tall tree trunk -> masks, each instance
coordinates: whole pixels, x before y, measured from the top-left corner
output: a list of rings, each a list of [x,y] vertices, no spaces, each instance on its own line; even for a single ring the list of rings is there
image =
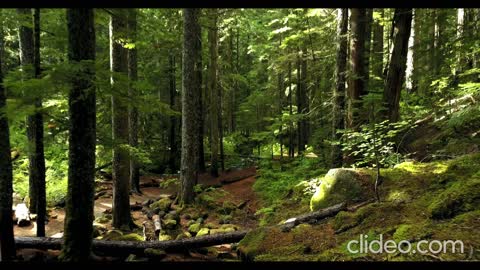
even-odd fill
[[[40,184],[45,183],[45,166],[43,140],[43,119],[41,112],[42,103],[39,93],[35,94],[33,99],[28,97],[31,93],[25,93],[27,103],[35,107],[35,112],[31,115],[27,116],[27,136],[29,147],[28,155],[29,157],[29,199],[30,197],[29,209],[31,213],[37,213],[38,196],[38,192],[37,188]],[[30,79],[35,76],[34,41],[33,29],[29,26],[33,21],[32,10],[23,8],[17,10],[20,17],[19,44],[20,48],[20,61],[25,79]]]
[[[292,116],[293,114],[293,103],[292,99],[293,95],[292,90],[292,65],[290,61],[288,64],[289,88],[288,100],[289,106],[289,115]],[[288,129],[289,135],[289,156],[290,158],[294,158],[294,135],[293,124],[292,120],[289,120],[289,131]]]
[[[184,41],[183,39],[182,90],[182,139],[181,162],[180,178],[181,182],[181,189],[180,196],[182,204],[188,204],[192,202],[194,198],[193,187],[196,181],[197,176],[195,162],[197,158],[198,152],[196,145],[198,129],[196,111],[201,94],[201,83],[198,77],[202,65],[197,65],[201,60],[201,28],[199,22],[200,9],[183,9],[183,16],[184,22],[183,31]]]
[[[365,81],[367,74],[365,70],[365,36],[366,14],[366,9],[361,9],[353,8],[351,11],[351,17],[350,21],[351,25],[352,38],[350,52],[350,63],[352,71],[352,76],[349,80],[348,98],[349,102],[348,115],[348,119],[347,123],[349,128],[358,129],[364,119],[363,114],[360,113],[363,105],[362,98],[366,94]]]
[[[223,111],[222,105],[223,103],[223,89],[220,84],[218,87],[218,94],[219,102],[218,101],[219,106],[218,121],[219,127],[218,125],[219,135],[219,140],[220,162],[220,166],[222,171],[225,171],[225,160],[224,149],[223,138],[224,134],[223,117],[222,119]]]
[[[372,51],[373,49],[372,58],[372,73],[374,77],[380,78],[383,82],[383,73],[384,43],[383,41],[384,37],[384,28],[380,20],[374,20],[373,29],[373,46]],[[384,9],[380,9],[380,19],[383,19],[384,15]]]
[[[301,52],[298,48],[297,53],[297,62],[296,60],[297,68],[296,66],[297,72],[297,79],[296,96],[297,114],[301,114],[303,110],[304,105],[303,104],[303,90],[302,81],[301,58]],[[299,155],[303,153],[305,149],[303,143],[303,120],[299,119],[297,123],[297,140],[298,150],[297,150]]]
[[[204,124],[206,120],[205,118],[206,112],[205,100],[207,95],[207,86],[204,88],[202,88],[202,74],[203,66],[201,49],[202,51],[202,41],[201,28],[197,29],[197,26],[195,26],[195,31],[198,31],[199,38],[195,37],[196,38],[192,41],[196,42],[194,49],[199,51],[198,54],[194,60],[195,62],[195,69],[196,73],[195,78],[196,82],[195,85],[198,85],[199,89],[198,100],[195,101],[196,107],[196,111],[197,119],[194,123],[198,126],[196,128],[198,131],[196,136],[195,147],[196,151],[195,160],[195,168],[197,174],[206,171],[205,161],[204,144],[204,139],[205,129]],[[195,184],[197,184],[198,178],[197,176],[195,179]],[[199,18],[200,14],[197,15]]]
[[[335,84],[334,93],[333,116],[333,139],[336,141],[340,141],[341,137],[341,133],[338,131],[344,129],[345,117],[345,88],[346,76],[347,54],[347,39],[348,17],[348,9],[344,8],[342,9],[338,9],[337,18],[337,48],[336,57]],[[341,146],[337,144],[333,146],[332,153],[332,167],[335,168],[342,167],[343,157]]]
[[[45,173],[44,151],[43,138],[44,137],[43,130],[43,115],[38,111],[34,116],[35,128],[35,143],[37,168],[40,173],[35,185],[37,196],[37,201],[36,208],[37,218],[36,222],[37,228],[37,237],[45,237],[46,200]],[[35,78],[40,78],[41,71],[40,62],[40,8],[33,8],[33,23],[34,27],[33,31],[34,63],[34,74]],[[35,99],[35,105],[37,109],[41,109],[42,105],[41,99]]]
[[[371,43],[372,35],[373,13],[373,9],[366,9],[366,13],[365,32],[365,69],[364,67],[365,73],[365,79],[364,81],[366,92],[368,88],[369,90],[370,64],[371,49],[372,41]]]
[[[418,52],[420,48],[420,14],[419,9],[412,9],[412,15],[413,19],[412,20],[411,31],[408,44],[407,62],[406,75],[406,89],[408,93],[413,93],[417,92],[418,88],[418,75],[420,66],[418,61],[419,56]]]
[[[171,171],[173,172],[177,171],[177,147],[176,136],[177,116],[170,116],[169,139],[170,148],[169,159],[169,166]],[[176,88],[176,82],[175,73],[176,69],[175,56],[172,50],[169,55],[169,85],[170,109],[175,110]]]
[[[388,109],[386,116],[386,118],[392,122],[395,122],[399,120],[399,107],[400,95],[403,83],[405,73],[407,53],[408,51],[408,41],[410,34],[412,18],[412,9],[395,9],[395,23],[394,21],[395,29],[393,43],[393,48],[391,57],[389,64],[384,93],[383,101]]]
[[[2,71],[3,55],[0,55],[0,169],[0,249],[0,263],[14,259],[16,253],[14,240],[14,236],[12,214],[12,203],[13,183],[11,158],[8,121],[6,113],[6,94],[3,85],[3,73]],[[3,17],[0,12],[0,50],[3,51]]]
[[[134,97],[138,95],[138,90],[135,89],[135,83],[138,79],[137,70],[137,50],[136,46],[128,50],[127,56],[128,60],[129,95],[134,101]],[[138,147],[138,109],[134,103],[130,105],[129,112],[129,143],[131,147],[136,148]],[[131,190],[138,193],[141,193],[140,188],[140,169],[136,157],[130,157],[130,178]],[[128,20],[127,24],[128,32],[128,38],[130,42],[136,45],[137,27],[137,10],[133,8],[128,10]]]
[[[82,69],[74,69],[78,72],[73,76],[69,96],[69,115],[70,119],[69,140],[69,158],[68,187],[66,203],[66,216],[64,224],[64,241],[61,258],[65,261],[73,261],[77,262],[84,261],[89,258],[91,253],[94,213],[95,163],[96,128],[96,97],[94,81],[95,77],[94,63],[95,57],[95,42],[94,13],[93,9],[75,9],[67,9],[68,43],[68,59],[71,64],[81,65]]]
[[[113,188],[113,221],[112,223],[115,228],[126,229],[132,228],[133,222],[131,218],[129,199],[130,184],[130,160],[128,151],[125,146],[129,143],[129,135],[128,104],[126,104],[125,99],[128,95],[128,87],[122,86],[116,76],[127,76],[128,72],[128,53],[127,49],[123,47],[122,40],[125,40],[127,31],[127,9],[116,9],[110,18],[110,66],[113,73],[111,78],[112,92],[112,135],[114,143],[113,152],[113,179],[114,183]]]
[[[277,84],[278,88],[278,112],[277,112],[280,118],[279,136],[280,152],[280,158],[282,161],[283,157],[283,123],[282,119],[283,115],[283,106],[284,102],[283,100],[285,87],[284,84],[284,77],[281,71],[279,71],[278,76],[278,80]]]
[[[210,105],[211,137],[211,163],[210,172],[212,176],[218,176],[218,165],[219,131],[218,115],[219,113],[218,87],[217,83],[218,67],[218,38],[217,21],[218,13],[217,9],[212,9],[209,15],[211,22],[208,32],[208,37],[210,61],[209,62],[208,90],[210,94]]]

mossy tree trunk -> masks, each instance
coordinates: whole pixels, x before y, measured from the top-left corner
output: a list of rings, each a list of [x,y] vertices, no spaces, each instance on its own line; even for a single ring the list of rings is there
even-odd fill
[[[347,54],[347,40],[348,18],[348,9],[338,9],[337,18],[337,45],[335,79],[333,113],[333,139],[338,142],[341,138],[341,134],[339,131],[345,129],[345,88],[346,76]],[[343,162],[343,154],[340,145],[334,145],[332,151],[332,167],[334,168],[341,167]]]
[[[15,249],[12,214],[12,195],[13,191],[12,180],[12,170],[10,146],[8,121],[6,113],[6,94],[3,84],[2,61],[3,63],[2,55],[0,55],[0,169],[0,248],[0,262],[9,261],[15,257]],[[2,45],[0,48],[3,52],[3,18],[0,12],[0,44]]]
[[[29,148],[28,154],[29,160],[29,199],[30,197],[29,209],[31,213],[37,213],[37,210],[39,198],[38,187],[45,183],[45,164],[43,138],[43,117],[41,112],[42,108],[40,89],[38,93],[24,93],[25,98],[27,103],[35,108],[35,112],[27,117],[27,136]],[[34,33],[32,27],[33,17],[32,10],[28,8],[17,9],[20,24],[19,29],[20,62],[22,67],[23,75],[25,80],[33,78],[39,73],[39,48],[36,62],[35,59]]]
[[[93,228],[94,210],[95,162],[96,128],[96,89],[94,84],[95,74],[94,66],[95,54],[95,40],[94,15],[93,9],[67,9],[68,38],[68,58],[70,63],[74,65],[81,65],[81,69],[74,69],[78,72],[72,76],[71,88],[69,94],[69,115],[70,119],[69,140],[69,158],[68,187],[66,203],[66,215],[64,225],[64,240],[61,259],[65,261],[83,261],[89,258],[91,252]]]
[[[405,74],[407,53],[408,51],[408,40],[410,35],[412,16],[412,9],[395,9],[394,24],[395,29],[394,32],[393,47],[388,69],[384,91],[383,101],[386,105],[387,111],[385,118],[393,122],[399,121],[399,107],[400,95],[404,80]]]
[[[116,9],[112,14],[110,18],[110,65],[112,73],[111,81],[112,89],[112,135],[114,144],[113,151],[113,179],[114,183],[113,188],[113,226],[119,228],[130,229],[133,223],[131,217],[129,202],[129,195],[130,187],[129,183],[130,177],[130,161],[128,149],[125,147],[129,142],[129,132],[128,105],[125,100],[128,95],[128,86],[121,83],[121,77],[127,77],[128,69],[127,50],[123,45],[127,32],[127,10],[123,9]]]
[[[138,90],[135,89],[135,83],[138,79],[137,70],[137,50],[136,46],[137,24],[137,10],[133,8],[128,10],[128,21],[127,25],[129,37],[128,36],[129,42],[135,45],[133,48],[129,49],[127,54],[128,62],[129,93],[129,95],[133,101],[138,94]],[[131,147],[136,148],[138,147],[138,126],[139,122],[138,109],[134,103],[130,105],[129,112],[129,143]],[[137,193],[141,193],[140,188],[140,176],[139,161],[134,157],[130,157],[130,180],[131,190]]]
[[[184,38],[183,42],[182,85],[182,142],[181,159],[180,178],[181,182],[180,189],[180,200],[182,204],[188,204],[192,202],[194,198],[193,187],[196,181],[197,175],[197,169],[196,162],[198,159],[198,150],[197,146],[198,140],[198,123],[199,119],[197,114],[198,104],[201,94],[201,83],[198,75],[202,66],[198,64],[201,58],[201,28],[199,22],[200,9],[183,9],[183,16],[184,20],[183,31]]]

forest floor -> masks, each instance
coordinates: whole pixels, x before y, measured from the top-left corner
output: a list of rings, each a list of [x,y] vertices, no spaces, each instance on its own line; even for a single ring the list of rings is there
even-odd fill
[[[254,215],[258,208],[259,202],[252,188],[253,183],[254,185],[256,170],[254,166],[249,168],[239,169],[220,172],[219,177],[212,177],[209,173],[205,173],[199,176],[198,183],[202,185],[204,189],[211,187],[219,191],[221,195],[216,200],[217,205],[223,205],[227,202],[237,205],[243,204],[241,213],[243,215],[234,215],[233,219],[230,223],[235,225],[239,229],[252,229],[256,227],[258,223]],[[177,189],[177,181],[170,181],[173,185],[167,182],[171,179],[178,179],[177,176],[147,175],[141,176],[140,183],[142,194],[130,193],[130,206],[140,206],[144,202],[150,200],[156,201],[161,197],[176,195]],[[94,205],[94,214],[96,220],[111,212],[113,192],[111,180],[103,180],[97,182],[96,189],[97,198]],[[229,253],[228,258],[235,259],[237,254],[232,251],[230,245],[220,245],[214,247],[215,252],[208,254],[202,254],[191,252],[188,254],[169,254],[164,260],[169,260],[173,261],[182,260],[215,260],[219,252]],[[65,212],[64,207],[55,207],[48,210],[49,219],[46,225],[46,236],[59,238],[63,236]],[[14,230],[15,236],[35,236],[36,232],[36,224],[34,220],[29,226],[22,227],[14,226]],[[141,227],[142,223],[148,219],[141,209],[131,211],[132,217],[136,225]],[[221,223],[219,219],[222,215],[210,214],[203,223],[217,226]],[[108,231],[114,230],[110,221],[100,225]],[[187,221],[182,215],[180,225],[186,230],[188,230]],[[201,208],[197,211],[209,211]],[[233,179],[233,182],[227,182]]]

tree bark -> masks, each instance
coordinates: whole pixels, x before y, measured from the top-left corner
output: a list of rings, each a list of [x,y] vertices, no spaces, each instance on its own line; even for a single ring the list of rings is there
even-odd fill
[[[199,76],[201,65],[198,64],[201,59],[201,30],[199,22],[200,9],[183,9],[183,15],[184,21],[183,32],[184,38],[183,42],[182,87],[182,140],[181,161],[180,178],[181,182],[180,193],[181,204],[188,204],[192,202],[194,198],[193,186],[196,182],[198,169],[196,165],[196,160],[198,160],[198,150],[197,146],[198,138],[198,125],[199,119],[197,115],[198,104],[201,94],[201,86]]]
[[[305,47],[299,54],[298,58],[297,73],[297,81],[298,79],[296,96],[297,100],[297,114],[307,114],[309,110],[308,106],[307,85],[307,64],[306,55],[307,51]],[[305,150],[305,145],[307,144],[308,132],[308,122],[305,118],[307,117],[302,117],[298,123],[298,152],[302,154]]]
[[[408,93],[413,93],[417,92],[418,88],[418,75],[420,66],[418,58],[419,58],[418,52],[420,48],[420,14],[419,9],[412,9],[412,15],[413,19],[412,20],[411,31],[409,40],[408,45],[407,62],[406,75],[406,89]]]
[[[375,20],[373,24],[373,38],[372,51],[373,49],[372,56],[372,74],[383,82],[383,73],[384,43],[383,41],[384,37],[384,28],[379,20]],[[379,9],[380,17],[382,20],[384,16],[384,9]]]
[[[37,199],[36,208],[37,218],[36,222],[37,226],[37,236],[41,237],[45,236],[46,203],[45,171],[44,153],[43,136],[44,138],[43,129],[43,115],[38,111],[34,116],[35,128],[35,135],[37,164],[37,168],[39,172],[39,177],[35,183],[35,187],[37,195]],[[34,74],[35,78],[40,78],[41,71],[40,62],[40,8],[33,8],[33,23],[34,27],[33,31],[34,63]],[[34,103],[38,110],[42,107],[41,99],[37,99]]]
[[[293,114],[293,103],[292,99],[293,95],[292,90],[292,71],[291,62],[288,63],[289,92],[288,96],[289,110],[289,115],[292,116]],[[292,120],[289,120],[289,130],[288,128],[289,136],[289,156],[290,158],[294,158],[294,133]]]
[[[364,82],[366,91],[368,91],[369,87],[370,73],[370,62],[372,42],[371,41],[372,35],[373,13],[373,9],[366,8],[366,12],[365,33],[365,70],[365,78]]]
[[[208,32],[209,52],[210,56],[209,67],[208,90],[210,94],[210,117],[211,139],[210,143],[211,151],[211,160],[210,175],[217,177],[218,175],[218,161],[219,139],[219,123],[218,119],[219,109],[219,99],[218,97],[219,91],[217,83],[218,75],[218,34],[217,25],[218,13],[217,9],[211,9],[209,16],[210,16],[211,23]]]
[[[134,88],[135,83],[138,79],[137,70],[137,49],[136,46],[128,50],[127,56],[128,60],[128,70],[129,86],[128,93],[131,99],[135,100],[134,97],[138,95],[138,90]],[[131,147],[136,148],[138,147],[138,109],[134,103],[131,103],[129,110],[129,143]],[[132,191],[139,193],[141,193],[140,188],[140,171],[138,161],[135,157],[130,157],[130,182]],[[128,38],[130,42],[136,45],[137,27],[137,10],[133,8],[128,10],[128,20],[127,25],[129,37]]]
[[[94,81],[95,77],[94,63],[95,57],[95,42],[94,13],[93,9],[67,9],[68,40],[68,58],[70,63],[82,66],[72,78],[71,87],[69,95],[69,115],[70,119],[69,140],[69,158],[68,187],[66,203],[66,212],[62,255],[62,259],[66,261],[80,261],[85,260],[90,256],[92,241],[94,212],[95,161],[96,129],[96,97]]]
[[[13,189],[13,183],[11,158],[9,132],[9,127],[6,112],[6,93],[3,84],[3,70],[2,72],[3,55],[0,55],[0,169],[0,249],[0,262],[8,261],[14,258],[16,253],[14,239],[12,213],[12,205],[13,201],[12,197]],[[3,52],[3,17],[0,12],[0,44],[2,45],[0,48]]]
[[[31,213],[37,213],[38,202],[39,198],[38,187],[45,183],[45,163],[44,156],[43,133],[43,117],[41,112],[42,108],[41,95],[38,93],[24,93],[28,104],[35,107],[35,113],[27,116],[27,137],[29,145],[29,196],[30,200],[29,205],[29,209]],[[25,79],[27,80],[35,77],[39,71],[39,57],[38,60],[38,71],[35,60],[34,36],[33,29],[29,25],[33,22],[32,10],[27,8],[22,8],[17,10],[20,17],[19,42],[20,50],[20,61]],[[33,94],[33,98],[28,96]]]
[[[123,9],[116,9],[110,18],[110,66],[112,73],[111,81],[112,91],[112,135],[114,143],[113,152],[113,179],[114,183],[113,188],[113,227],[129,229],[133,224],[131,217],[129,204],[130,178],[130,160],[128,151],[125,146],[129,144],[129,136],[128,105],[125,101],[125,97],[128,97],[128,87],[120,83],[119,76],[127,77],[128,71],[127,49],[123,47],[122,40],[125,40],[127,31],[127,10]]]
[[[365,70],[365,37],[366,15],[366,9],[361,9],[353,8],[351,11],[351,20],[350,18],[352,36],[350,52],[350,63],[352,71],[352,75],[349,80],[348,99],[349,103],[348,114],[348,119],[347,123],[349,128],[358,129],[363,122],[364,116],[361,112],[363,104],[362,100],[364,95],[366,94],[365,81],[368,75]]]
[[[169,139],[170,148],[169,159],[169,166],[172,173],[177,171],[177,157],[178,153],[176,137],[177,117],[175,116],[170,116]],[[176,88],[175,69],[176,71],[175,56],[172,50],[169,56],[169,85],[170,91],[169,95],[170,99],[170,109],[175,110],[175,102],[177,94],[176,93]]]
[[[248,233],[245,231],[238,231],[229,233],[209,235],[200,237],[188,238],[179,240],[159,241],[143,241],[145,242],[125,241],[93,240],[93,251],[98,254],[117,256],[126,256],[130,254],[144,255],[144,251],[148,248],[155,249],[161,249],[169,252],[182,251],[197,248],[229,243],[234,243],[240,241]],[[43,238],[27,237],[16,237],[17,248],[27,248],[50,249],[58,250],[62,242],[62,238],[53,238],[47,237]]]
[[[392,122],[395,122],[399,120],[399,107],[400,95],[403,83],[405,73],[407,53],[408,51],[408,41],[411,29],[412,13],[412,9],[395,9],[395,20],[394,24],[395,28],[394,34],[392,54],[389,64],[384,92],[383,101],[386,105],[387,111],[386,118]]]
[[[335,86],[334,93],[333,116],[333,139],[336,141],[340,141],[341,137],[339,130],[343,130],[345,127],[345,87],[346,75],[347,53],[347,39],[348,17],[348,9],[338,9],[337,18],[337,50],[336,55]],[[334,145],[332,151],[332,167],[335,168],[342,167],[343,161],[343,154],[340,145]]]

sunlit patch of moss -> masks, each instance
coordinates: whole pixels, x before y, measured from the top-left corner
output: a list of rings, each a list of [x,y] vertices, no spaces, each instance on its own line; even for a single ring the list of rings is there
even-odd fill
[[[396,203],[400,203],[409,202],[411,199],[408,193],[404,191],[392,190],[388,195],[386,199],[386,201],[394,202]]]

